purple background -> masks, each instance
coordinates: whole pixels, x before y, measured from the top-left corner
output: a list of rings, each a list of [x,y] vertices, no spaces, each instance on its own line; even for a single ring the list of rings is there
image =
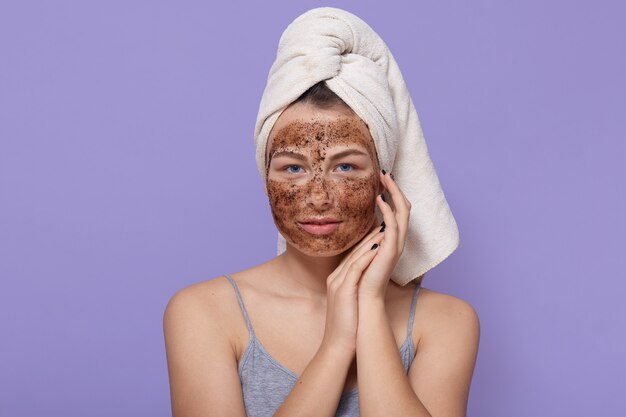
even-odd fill
[[[528,1],[332,2],[180,2],[110,1],[1,2],[0,10],[0,416],[168,416],[171,410],[162,329],[162,313],[170,296],[184,286],[258,264],[275,256],[275,229],[254,160],[253,131],[259,103],[281,32],[294,18],[309,8],[326,5],[345,8],[368,22],[385,40],[400,65],[420,116],[431,156],[461,232],[461,247],[425,277],[424,286],[469,301],[481,319],[481,343],[470,395],[468,416],[555,416],[624,415],[626,298],[624,242],[626,201],[625,170],[626,111],[625,8],[623,1]]]

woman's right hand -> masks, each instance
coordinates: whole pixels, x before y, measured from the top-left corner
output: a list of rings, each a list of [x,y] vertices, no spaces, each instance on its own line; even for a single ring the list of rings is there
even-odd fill
[[[358,283],[364,271],[376,255],[377,250],[372,250],[372,246],[381,242],[384,236],[384,232],[380,232],[381,226],[376,224],[362,240],[354,246],[350,253],[346,255],[340,264],[327,278],[327,300],[325,330],[322,345],[339,349],[343,352],[349,352],[354,355],[356,351],[356,340],[358,321]]]

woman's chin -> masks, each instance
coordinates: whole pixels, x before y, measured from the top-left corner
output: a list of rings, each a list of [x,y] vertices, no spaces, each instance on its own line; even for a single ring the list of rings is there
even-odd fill
[[[296,244],[292,242],[287,241],[287,246],[306,256],[310,257],[327,258],[334,257],[342,254],[351,248],[349,247],[313,247],[306,245],[302,245]]]
[[[287,233],[282,233],[283,236],[290,236],[287,240],[287,244],[304,255],[311,257],[327,258],[339,256],[348,252],[366,236],[370,232],[366,229],[355,234],[348,235],[344,232],[333,239],[324,239],[319,236],[313,236],[307,237],[300,234],[294,239]],[[375,219],[371,222],[373,226]]]

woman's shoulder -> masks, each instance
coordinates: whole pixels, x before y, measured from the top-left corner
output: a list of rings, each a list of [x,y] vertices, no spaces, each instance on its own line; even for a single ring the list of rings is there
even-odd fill
[[[166,312],[173,307],[207,317],[217,317],[229,327],[241,314],[239,304],[236,297],[236,290],[224,274],[188,285],[176,291],[171,297],[166,308]],[[257,266],[233,273],[228,273],[241,293],[254,294],[256,287],[255,278],[262,274],[264,269],[264,263]]]
[[[230,284],[225,276],[220,276],[200,282],[194,283],[180,289],[173,294],[167,304],[166,311],[176,305],[180,309],[191,311],[208,316],[219,317],[223,318],[230,316],[225,309],[230,303],[225,303],[230,297],[235,298],[232,285]]]
[[[230,287],[232,292],[232,287],[225,276],[218,276],[207,280],[190,284],[176,291],[171,297],[168,304],[181,304],[192,305],[199,309],[203,309],[207,310],[218,306]]]
[[[215,328],[220,327],[218,323],[224,319],[226,315],[223,309],[224,305],[223,300],[227,289],[225,285],[229,285],[225,278],[215,277],[217,278],[191,284],[177,290],[170,298],[165,308],[163,320],[165,324],[170,323],[170,326],[182,326],[203,327],[210,326]]]
[[[225,274],[217,276],[198,282],[190,284],[178,290],[172,297],[172,299],[177,298],[185,299],[207,307],[217,307],[225,304],[224,300],[235,296],[234,288],[227,278]],[[235,283],[238,288],[244,287],[248,287],[256,281],[255,278],[262,274],[264,269],[266,268],[266,264],[262,264],[250,268],[233,273],[228,274]]]
[[[479,328],[479,321],[477,313],[473,306],[467,300],[441,292],[429,289],[421,286],[417,306],[416,316],[425,317],[422,323],[432,330],[445,328],[474,327]]]
[[[234,288],[224,274],[203,281],[190,284],[176,291],[170,298],[164,311],[163,318],[165,329],[173,333],[173,329],[182,327],[198,329],[203,329],[202,333],[208,338],[223,340],[231,346],[234,357],[238,357],[240,348],[238,341],[246,330],[244,321]],[[235,273],[229,274],[235,281],[238,287],[245,288],[245,281],[248,274]]]

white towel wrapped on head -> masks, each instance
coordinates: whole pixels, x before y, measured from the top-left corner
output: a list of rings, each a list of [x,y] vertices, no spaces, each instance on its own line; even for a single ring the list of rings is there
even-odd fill
[[[286,28],[280,39],[276,59],[271,68],[260,106],[255,128],[256,159],[260,174],[265,181],[265,155],[268,136],[276,120],[287,107],[313,85],[323,80],[368,126],[376,147],[381,168],[393,174],[396,182],[412,205],[407,239],[403,253],[390,279],[402,286],[418,278],[449,256],[459,244],[458,227],[447,202],[430,158],[417,114],[398,65],[383,40],[367,23],[345,10],[329,7],[313,8],[299,16]],[[278,255],[285,251],[286,242],[279,232],[278,237]]]

